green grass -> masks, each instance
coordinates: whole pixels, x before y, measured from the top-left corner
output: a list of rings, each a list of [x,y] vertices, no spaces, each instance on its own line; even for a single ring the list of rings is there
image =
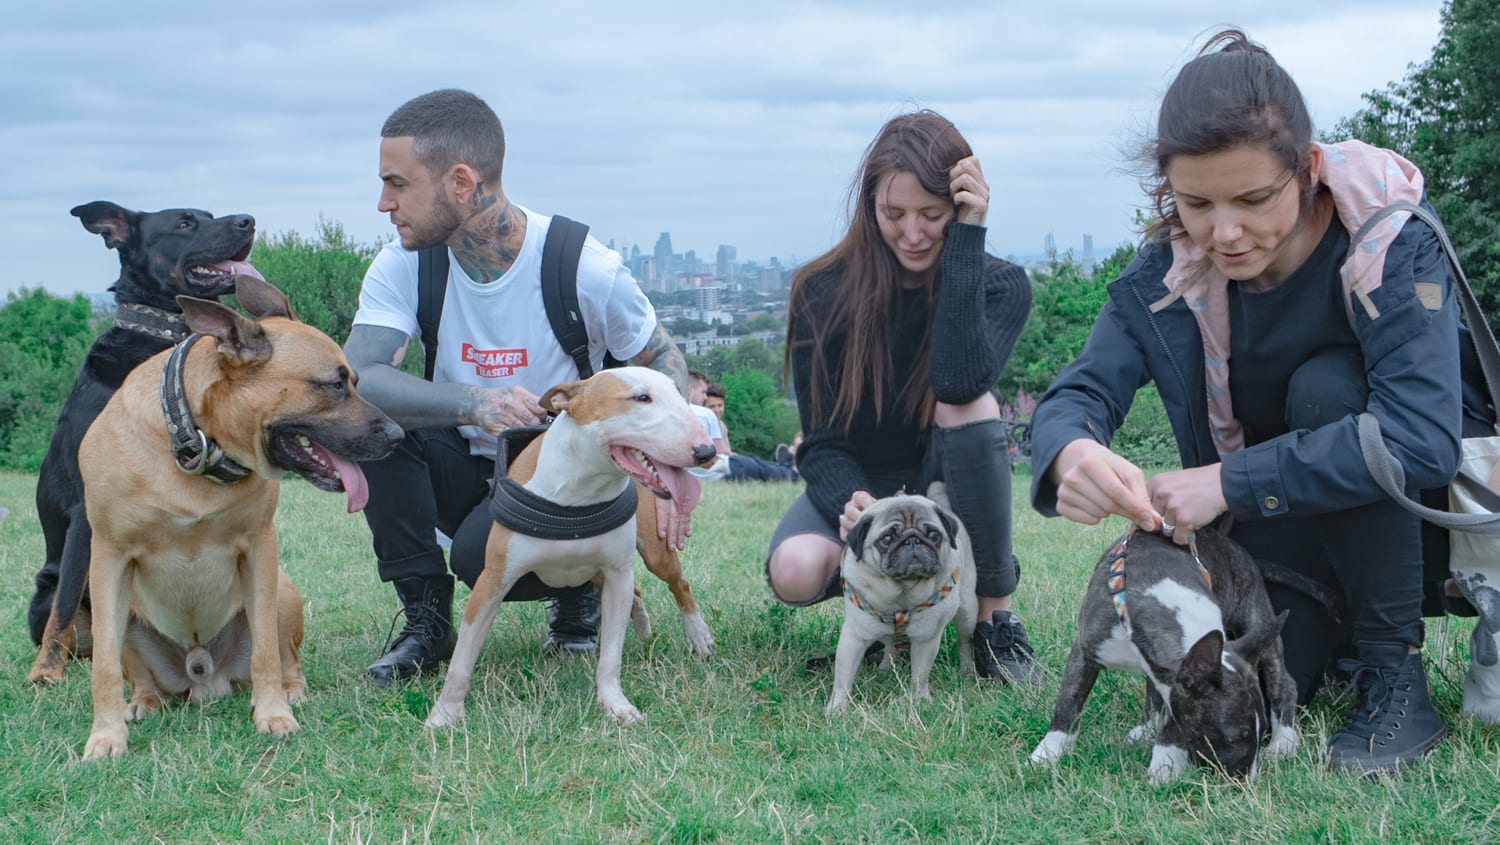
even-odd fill
[[[43,552],[32,503],[34,477],[0,474],[0,504],[10,509],[0,533],[0,840],[24,842],[962,842],[1479,842],[1500,840],[1500,729],[1458,718],[1468,626],[1431,622],[1428,655],[1439,708],[1451,727],[1450,737],[1427,761],[1403,777],[1371,782],[1328,774],[1318,760],[1322,742],[1343,713],[1322,698],[1298,717],[1305,744],[1296,758],[1270,763],[1258,781],[1246,785],[1202,771],[1166,788],[1151,788],[1144,774],[1150,750],[1124,741],[1140,705],[1141,682],[1132,676],[1106,672],[1088,703],[1077,750],[1051,771],[1031,771],[1024,761],[1045,730],[1083,585],[1098,555],[1122,525],[1088,528],[1040,518],[1018,502],[1016,545],[1026,571],[1016,600],[1050,680],[1042,689],[997,688],[959,675],[951,631],[933,678],[934,701],[916,706],[907,698],[904,662],[895,673],[861,672],[849,714],[833,721],[822,714],[832,677],[804,674],[802,661],[835,645],[841,609],[834,603],[794,611],[771,602],[761,572],[767,537],[796,488],[786,485],[709,485],[698,513],[685,564],[719,646],[706,662],[689,658],[668,592],[638,566],[657,635],[649,642],[627,639],[623,684],[647,722],[627,729],[615,725],[593,702],[593,660],[540,658],[545,609],[536,603],[504,606],[479,661],[463,727],[434,733],[421,725],[442,678],[381,690],[362,681],[363,669],[377,655],[397,604],[391,589],[377,582],[363,519],[343,514],[343,499],[289,481],[278,517],[283,565],[306,596],[308,702],[295,709],[302,731],[280,742],[255,733],[244,692],[207,706],[177,704],[131,728],[129,753],[117,761],[79,762],[92,717],[87,664],[72,664],[63,685],[44,691],[24,682],[34,652],[25,633],[24,608]]]

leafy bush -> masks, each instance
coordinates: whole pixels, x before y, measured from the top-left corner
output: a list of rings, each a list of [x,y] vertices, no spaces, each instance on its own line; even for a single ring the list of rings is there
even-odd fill
[[[732,439],[731,447],[738,453],[767,458],[772,457],[777,443],[790,443],[799,426],[796,409],[780,398],[773,381],[765,372],[753,369],[745,369],[730,373],[722,378],[726,393],[724,418]]]
[[[112,321],[93,315],[88,299],[81,294],[65,300],[38,289],[8,294],[6,306],[0,309],[0,467],[16,470],[37,471],[47,448],[59,413],[91,343]]]
[[[1130,411],[1115,436],[1112,446],[1115,451],[1146,470],[1180,468],[1181,462],[1175,439],[1157,388],[1152,383],[1137,392]]]
[[[358,304],[358,297],[364,273],[380,248],[380,244],[360,244],[350,239],[340,223],[320,218],[314,237],[305,239],[295,231],[260,238],[253,252],[251,262],[269,282],[286,293],[299,319],[323,331],[341,345],[347,339]]]

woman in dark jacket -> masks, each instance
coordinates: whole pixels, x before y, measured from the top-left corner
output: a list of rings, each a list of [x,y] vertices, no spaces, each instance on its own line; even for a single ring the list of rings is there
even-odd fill
[[[1330,764],[1338,770],[1386,770],[1414,760],[1442,739],[1446,731],[1430,702],[1421,658],[1423,550],[1419,521],[1386,497],[1364,467],[1355,416],[1373,412],[1412,492],[1445,485],[1457,470],[1462,421],[1458,314],[1450,275],[1433,230],[1403,212],[1363,233],[1360,226],[1377,210],[1395,202],[1424,202],[1421,173],[1398,155],[1356,142],[1318,145],[1300,91],[1274,58],[1236,29],[1216,35],[1179,74],[1164,96],[1151,155],[1159,220],[1137,259],[1114,284],[1082,355],[1059,375],[1032,416],[1035,507],[1090,525],[1113,513],[1188,545],[1194,529],[1217,523],[1258,557],[1292,567],[1342,590],[1346,626],[1337,631],[1326,608],[1273,587],[1273,602],[1292,611],[1282,634],[1287,660],[1305,702],[1319,685],[1335,643],[1347,640],[1358,699],[1346,723],[1329,741]],[[1152,477],[1107,447],[1139,387],[1154,381],[1169,416],[1184,468]]]
[[[798,270],[792,287],[787,349],[804,435],[796,465],[807,486],[775,529],[766,566],[771,591],[782,602],[800,607],[842,594],[839,573],[843,538],[870,502],[901,490],[926,493],[929,482],[943,481],[950,504],[971,535],[975,551],[980,620],[974,640],[979,673],[996,680],[1040,681],[1023,626],[1009,604],[1018,580],[1018,566],[1011,552],[1010,464],[998,403],[990,392],[1028,315],[1032,295],[1024,270],[983,252],[989,187],[967,142],[948,120],[929,110],[897,117],[886,124],[866,152],[855,187],[850,229],[837,246]]]

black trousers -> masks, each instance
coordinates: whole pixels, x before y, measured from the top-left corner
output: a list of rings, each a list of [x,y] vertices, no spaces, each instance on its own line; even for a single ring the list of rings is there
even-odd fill
[[[451,563],[452,573],[472,588],[483,569],[485,548],[492,521],[488,505],[494,469],[493,460],[470,454],[468,443],[456,429],[423,429],[410,431],[394,452],[380,461],[361,463],[369,488],[369,501],[364,511],[382,582],[410,578],[447,577]],[[553,588],[530,573],[522,577],[505,597],[506,602],[554,598],[584,587]],[[449,561],[445,562],[434,528],[452,538]]]
[[[1288,667],[1298,686],[1300,699],[1305,703],[1320,685],[1322,676],[1336,650],[1358,655],[1362,646],[1422,645],[1423,546],[1421,521],[1393,501],[1386,499],[1336,513],[1235,522],[1229,534],[1258,558],[1279,563],[1326,584],[1344,597],[1344,626],[1337,626],[1326,607],[1297,591],[1275,585],[1267,585],[1273,607],[1290,611],[1282,636]],[[1360,351],[1340,348],[1313,357],[1296,370],[1288,387],[1286,422],[1289,430],[1314,429],[1367,409],[1368,385]]]

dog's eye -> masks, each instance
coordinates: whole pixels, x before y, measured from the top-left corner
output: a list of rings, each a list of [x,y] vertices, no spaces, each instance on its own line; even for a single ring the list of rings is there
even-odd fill
[[[184,215],[177,220],[176,228],[181,229],[191,228],[194,224],[195,221],[191,215]]]
[[[653,401],[651,396],[645,393],[641,393],[631,397],[633,401],[644,403],[650,403]]]
[[[926,535],[929,540],[935,542],[942,542],[943,536],[941,532],[935,528],[929,527],[926,532]]]

